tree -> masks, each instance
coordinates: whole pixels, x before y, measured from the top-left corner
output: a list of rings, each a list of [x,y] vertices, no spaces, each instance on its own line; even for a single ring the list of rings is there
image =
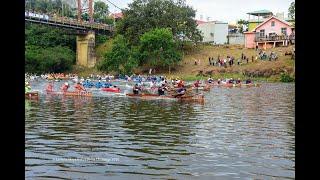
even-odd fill
[[[240,31],[241,33],[245,31],[247,30],[242,28],[245,27],[243,26],[248,27],[249,21],[248,21],[241,19],[237,21],[237,23],[240,27]]]
[[[72,68],[72,64],[74,63],[75,59],[75,53],[67,47],[58,46],[45,48],[39,46],[29,45],[31,46],[26,46],[25,58],[25,68],[26,72],[38,73],[57,72],[63,72]]]
[[[292,2],[290,5],[289,10],[288,8],[288,13],[289,17],[291,17],[294,21],[295,19],[295,2]]]
[[[25,6],[25,8],[29,10],[33,10],[37,12],[46,13],[57,13],[57,14],[69,17],[74,17],[75,15],[75,11],[71,8],[70,4],[61,0],[27,0]]]
[[[113,43],[111,52],[106,53],[105,56],[104,60],[102,60],[98,66],[99,71],[100,70],[109,71],[114,71],[123,74],[131,73],[133,69],[134,68],[138,66],[137,60],[136,60],[133,55],[136,54],[131,50],[127,41],[122,35],[117,35],[115,38]]]
[[[36,24],[26,24],[25,31],[25,68],[26,72],[40,73],[47,72],[62,72],[71,69],[72,65],[75,61],[76,40],[75,35],[68,35],[65,30],[45,26]]]
[[[182,59],[182,57],[181,53],[177,51],[176,45],[174,41],[172,32],[167,28],[157,28],[155,29],[150,31],[143,34],[140,39],[140,47],[141,61],[142,63],[146,63],[153,66],[168,67],[169,67],[169,73],[170,71],[170,67]]]
[[[128,39],[130,44],[137,45],[139,41],[139,37],[146,32],[156,28],[168,28],[172,31],[173,35],[176,40],[180,40],[181,35],[190,40],[196,42],[203,40],[201,34],[197,27],[196,21],[194,20],[195,14],[195,10],[185,4],[182,0],[175,2],[172,0],[134,0],[130,5],[129,3],[129,8],[123,11],[124,17],[117,25],[117,29],[118,33],[124,35]]]
[[[99,1],[94,3],[94,13],[93,17],[95,20],[95,21],[108,24],[111,24],[113,21],[108,17],[109,13],[109,9],[108,5],[101,1]]]
[[[25,46],[32,45],[44,47],[53,47],[61,45],[62,46],[66,46],[70,49],[74,51],[76,50],[76,39],[75,35],[68,35],[67,31],[66,30],[55,28],[50,27],[36,24],[26,24],[25,31]]]

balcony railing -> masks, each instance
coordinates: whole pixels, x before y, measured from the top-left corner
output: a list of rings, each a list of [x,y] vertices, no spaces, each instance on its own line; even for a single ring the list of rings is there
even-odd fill
[[[265,37],[257,36],[255,37],[255,41],[258,42],[272,41],[276,41],[291,40],[295,40],[295,36],[293,35],[289,35],[291,36],[263,36]]]

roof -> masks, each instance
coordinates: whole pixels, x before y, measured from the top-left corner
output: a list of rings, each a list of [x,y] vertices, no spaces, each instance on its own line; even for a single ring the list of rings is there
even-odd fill
[[[258,28],[264,24],[272,19],[276,19],[285,24],[291,27],[291,25],[287,22],[280,19],[274,16],[273,16],[269,18],[262,23],[260,24],[254,29],[251,31],[256,31],[257,27]]]
[[[197,25],[206,23],[206,21],[198,20],[196,20],[196,23]]]
[[[109,16],[111,16],[116,19],[121,18],[123,18],[123,13],[121,12],[117,13],[113,13]]]
[[[196,23],[197,25],[210,23],[219,24],[229,24],[227,22],[217,21],[208,21],[196,20]]]
[[[257,10],[259,11],[255,11],[247,13],[247,14],[259,16],[260,15],[267,15],[272,14],[270,15],[274,14],[270,11],[268,10]]]

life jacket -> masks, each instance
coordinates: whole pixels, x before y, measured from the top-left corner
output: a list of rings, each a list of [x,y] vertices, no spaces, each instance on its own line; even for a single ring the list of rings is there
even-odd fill
[[[46,89],[46,91],[51,91],[49,92],[53,91],[53,85],[51,84],[49,84]]]
[[[77,89],[79,91],[83,90],[84,91],[85,90],[84,87],[80,86],[82,85],[77,84],[76,86],[75,84],[75,89]]]
[[[69,87],[68,85],[63,85],[62,88],[63,91],[67,91]]]

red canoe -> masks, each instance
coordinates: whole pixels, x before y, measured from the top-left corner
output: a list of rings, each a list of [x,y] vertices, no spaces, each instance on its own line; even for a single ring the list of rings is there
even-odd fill
[[[111,92],[119,93],[120,92],[120,88],[102,88],[102,91]]]

